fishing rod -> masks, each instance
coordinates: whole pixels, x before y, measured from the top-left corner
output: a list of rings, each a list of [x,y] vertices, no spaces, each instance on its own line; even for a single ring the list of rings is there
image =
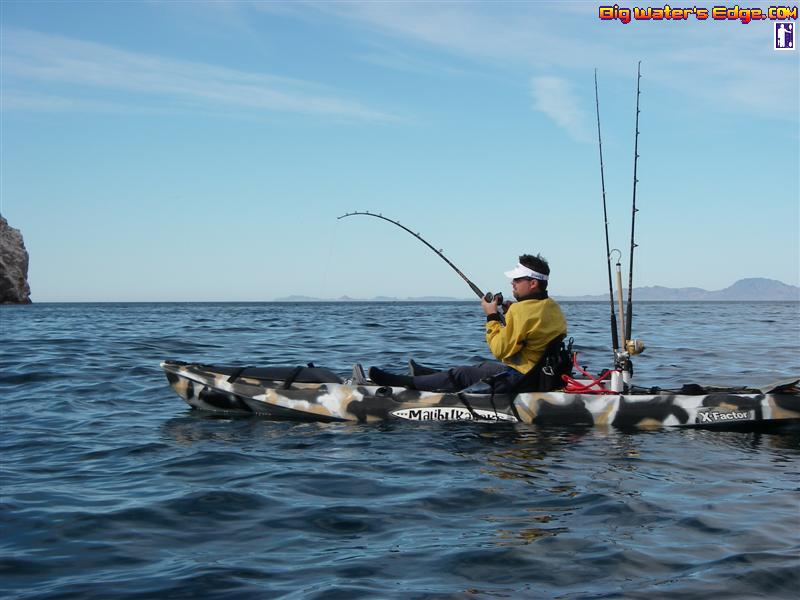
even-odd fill
[[[631,230],[628,291],[627,310],[624,342],[626,342],[626,348],[630,345],[632,325],[632,298],[633,266],[634,250],[637,245],[634,237],[636,212],[637,214],[636,201],[637,170],[638,162],[639,117],[640,111],[639,107],[640,93],[641,67],[641,60],[638,64],[637,75],[636,114],[635,123],[635,138],[634,161]]]
[[[441,249],[437,249],[418,234],[405,226],[399,222],[385,216],[367,211],[357,211],[345,214],[336,218],[339,219],[357,215],[369,216],[381,219],[389,222],[401,228],[415,237],[429,248],[447,263],[469,286],[478,297],[490,302],[497,298],[498,305],[503,305],[503,297],[501,293],[495,294],[488,292],[485,294],[459,269],[444,255]]]
[[[625,320],[624,315],[623,290],[621,270],[621,262],[622,252],[616,248],[611,251],[612,254],[617,253],[617,261],[615,266],[616,282],[618,298],[619,324],[619,330],[620,337],[624,340],[625,336],[624,327]],[[620,352],[614,352],[621,367],[625,367],[625,362],[622,355],[627,351],[627,346]]]
[[[601,135],[600,125],[599,98],[597,82],[597,70],[595,69],[594,75],[596,102],[598,140],[600,160],[601,184],[605,230],[605,236],[607,263],[609,293],[610,309],[610,318],[613,350],[616,354],[619,349],[619,341],[617,331],[617,325],[615,313],[615,305],[613,293],[612,275],[611,268],[611,253],[609,239],[607,209],[604,179],[604,170]]]

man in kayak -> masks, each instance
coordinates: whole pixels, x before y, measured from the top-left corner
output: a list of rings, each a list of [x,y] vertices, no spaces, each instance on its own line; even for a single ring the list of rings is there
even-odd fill
[[[548,263],[543,257],[526,254],[519,257],[519,263],[513,270],[504,273],[511,281],[514,298],[518,301],[511,303],[506,312],[504,325],[498,312],[497,299],[489,302],[482,298],[481,305],[486,315],[486,340],[491,352],[500,362],[488,361],[474,365],[452,367],[445,371],[424,370],[424,375],[414,368],[414,375],[409,376],[390,373],[375,367],[370,368],[369,377],[376,385],[404,387],[425,391],[459,391],[488,377],[501,376],[505,381],[505,389],[510,388],[535,366],[543,355],[549,343],[566,336],[567,324],[559,305],[547,295],[547,287],[550,270]]]

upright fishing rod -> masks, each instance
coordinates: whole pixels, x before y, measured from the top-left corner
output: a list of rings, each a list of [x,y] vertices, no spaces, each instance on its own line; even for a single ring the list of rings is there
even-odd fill
[[[356,211],[351,213],[347,213],[338,217],[340,219],[356,215],[370,216],[387,221],[401,228],[415,237],[429,248],[447,263],[469,286],[478,297],[484,299],[489,302],[496,298],[500,306],[503,302],[503,296],[499,293],[494,295],[490,292],[484,293],[459,269],[444,255],[441,249],[437,249],[418,234],[400,223],[381,214],[372,213],[368,211]]]
[[[615,353],[619,350],[619,341],[617,331],[618,326],[616,321],[611,268],[611,252],[609,240],[607,208],[604,180],[604,168],[600,125],[599,98],[597,80],[597,70],[595,69],[594,76],[596,103],[597,122],[599,153],[600,158],[601,184],[603,207],[605,230],[605,236],[607,263],[609,293],[610,309],[610,318],[613,349]]]
[[[637,72],[637,85],[636,106],[635,129],[634,167],[633,178],[633,188],[630,249],[628,292],[627,309],[624,344],[631,339],[632,321],[632,302],[634,250],[637,245],[634,238],[635,230],[635,220],[637,211],[636,204],[637,169],[638,163],[639,116],[640,112],[639,106],[640,94],[641,66],[641,61],[639,61]]]

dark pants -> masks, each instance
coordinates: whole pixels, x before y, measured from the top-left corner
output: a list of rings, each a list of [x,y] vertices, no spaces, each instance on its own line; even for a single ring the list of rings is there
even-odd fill
[[[432,374],[412,377],[415,389],[423,391],[444,391],[453,392],[462,390],[484,379],[506,371],[509,367],[499,362],[491,361],[487,361],[474,365],[453,367],[447,370]],[[511,377],[515,377],[516,371],[512,370]]]

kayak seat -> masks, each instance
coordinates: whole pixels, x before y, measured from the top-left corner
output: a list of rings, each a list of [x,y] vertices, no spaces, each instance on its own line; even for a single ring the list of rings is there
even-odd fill
[[[571,376],[573,369],[573,341],[571,337],[567,345],[563,344],[566,336],[562,335],[550,341],[546,347],[541,358],[533,368],[513,385],[510,391],[512,395],[527,392],[546,392],[564,388],[563,375]]]
[[[508,394],[512,396],[522,393],[535,392],[548,392],[564,388],[563,375],[571,375],[573,370],[573,338],[569,339],[568,344],[563,344],[566,336],[560,335],[550,341],[547,345],[540,359],[529,372],[514,380],[507,375],[510,369],[489,377],[485,378],[462,391],[474,394]]]

